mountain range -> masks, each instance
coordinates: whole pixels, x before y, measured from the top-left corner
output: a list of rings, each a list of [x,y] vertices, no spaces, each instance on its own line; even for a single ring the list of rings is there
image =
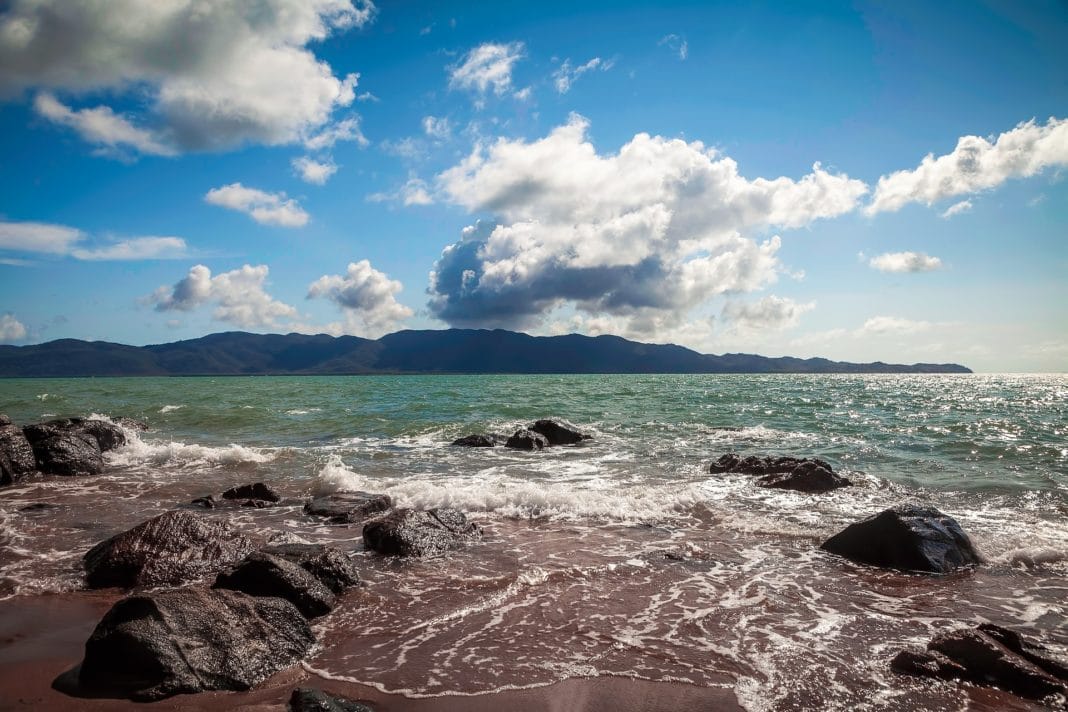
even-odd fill
[[[590,337],[577,334],[543,337],[502,330],[447,329],[399,331],[374,340],[350,336],[225,332],[194,339],[139,347],[106,342],[63,339],[36,345],[0,346],[0,377],[167,376],[190,375],[321,375],[413,373],[942,373],[971,373],[970,369],[956,364],[929,364],[847,363],[818,358],[767,357],[747,354],[705,355],[681,346],[644,344],[609,335]]]

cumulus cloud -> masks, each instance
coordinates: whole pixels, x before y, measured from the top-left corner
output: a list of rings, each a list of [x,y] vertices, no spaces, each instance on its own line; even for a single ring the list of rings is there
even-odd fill
[[[400,322],[411,317],[414,313],[411,309],[397,302],[396,297],[403,287],[399,281],[389,279],[387,275],[373,268],[368,260],[348,264],[346,275],[324,275],[309,286],[307,298],[324,298],[332,302],[340,308],[345,317],[342,323],[330,326],[329,331],[375,337],[395,329]]]
[[[330,160],[322,161],[315,160],[307,156],[292,159],[292,166],[299,176],[306,182],[323,186],[338,169],[337,165]]]
[[[815,307],[815,302],[800,303],[788,298],[769,295],[756,302],[748,303],[729,300],[724,306],[721,313],[722,318],[731,324],[732,328],[737,331],[783,330],[797,326],[802,315]]]
[[[185,241],[179,237],[162,236],[148,236],[119,241],[112,244],[90,249],[75,249],[71,253],[76,259],[91,261],[133,260],[164,259],[177,259],[187,256],[187,247]]]
[[[898,171],[879,178],[871,204],[865,209],[868,214],[897,210],[907,204],[915,202],[930,205],[941,200],[993,188],[1010,179],[1032,176],[1049,167],[1068,165],[1068,119],[1051,118],[1043,125],[1031,120],[991,139],[974,136],[961,136],[953,152],[937,157],[929,153],[915,169]]]
[[[371,142],[363,135],[359,117],[350,117],[327,126],[309,135],[302,140],[304,145],[308,150],[317,151],[333,147],[337,142],[354,142],[361,147],[366,147]]]
[[[553,74],[554,85],[558,93],[564,94],[568,92],[575,81],[587,72],[595,70],[608,71],[615,63],[611,60],[603,60],[598,57],[594,57],[584,64],[572,67],[570,59],[565,59],[558,69]]]
[[[505,43],[485,43],[469,51],[459,63],[449,68],[449,87],[470,90],[485,94],[491,90],[499,97],[508,91],[512,84],[512,72],[514,65],[524,56],[524,44],[520,42]]]
[[[204,197],[207,203],[246,213],[259,223],[287,227],[302,227],[309,221],[309,216],[294,199],[289,199],[284,192],[270,193],[260,190],[246,187],[239,182],[210,190]]]
[[[248,265],[213,277],[209,268],[199,263],[191,268],[186,276],[171,287],[162,286],[147,299],[160,312],[177,311],[188,312],[208,304],[214,304],[213,318],[244,328],[277,328],[281,320],[293,320],[299,315],[295,308],[271,297],[264,289],[269,272],[267,265],[252,266]]]
[[[896,253],[887,253],[871,258],[868,265],[877,270],[887,272],[926,272],[941,269],[943,264],[940,258],[921,253],[908,251]]]
[[[24,339],[28,333],[26,327],[10,313],[6,313],[0,316],[0,343],[6,343],[15,342]]]
[[[104,89],[148,99],[146,115],[133,122],[105,106],[75,110],[43,93],[37,108],[45,116],[70,126],[92,142],[163,155],[178,149],[220,149],[247,142],[282,144],[300,140],[331,123],[335,110],[353,103],[357,74],[336,77],[330,65],[318,59],[308,47],[334,34],[369,23],[375,8],[368,0],[264,0],[254,3],[236,3],[225,0],[200,0],[196,2],[144,2],[140,0],[11,0],[0,18],[0,93],[10,94],[34,87],[80,94]]]
[[[973,203],[969,200],[963,200],[952,205],[948,208],[940,215],[944,220],[959,214],[970,211],[973,207]]]
[[[434,203],[434,199],[426,182],[418,178],[410,178],[402,187],[394,192],[380,192],[369,195],[367,199],[371,202],[393,202],[402,204],[406,206],[417,206],[430,205]]]
[[[117,260],[173,259],[185,256],[187,249],[185,241],[177,237],[144,236],[115,241],[88,248],[80,246],[88,237],[82,230],[62,225],[31,222],[0,222],[0,250],[6,250],[70,256],[80,260],[98,261]],[[20,264],[19,260],[8,260],[8,264]]]
[[[775,235],[759,243],[747,234],[769,228],[801,226],[850,211],[867,189],[862,182],[822,170],[818,164],[803,178],[747,179],[739,175],[735,161],[699,143],[638,134],[615,154],[599,155],[587,138],[588,121],[576,116],[536,142],[501,139],[488,148],[481,148],[438,177],[438,192],[446,199],[473,212],[492,213],[497,220],[468,227],[460,241],[446,248],[430,275],[430,313],[454,325],[491,325],[525,328],[538,324],[545,314],[567,302],[586,315],[620,317],[651,324],[655,315],[672,319],[717,295],[753,291],[775,280],[781,268],[777,256],[782,241]]]

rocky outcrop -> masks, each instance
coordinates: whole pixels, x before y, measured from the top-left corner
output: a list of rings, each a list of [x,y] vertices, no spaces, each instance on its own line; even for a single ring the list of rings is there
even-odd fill
[[[540,450],[549,446],[549,442],[547,438],[541,434],[528,429],[520,429],[510,436],[506,442],[506,447],[514,449],[527,450]]]
[[[788,472],[774,473],[759,478],[756,482],[759,487],[778,489],[786,489],[803,492],[816,493],[822,493],[853,485],[850,480],[835,473],[828,467],[811,460],[802,462]]]
[[[222,493],[222,498],[230,500],[249,500],[276,503],[280,501],[281,497],[270,487],[262,482],[258,482],[228,489]]]
[[[338,594],[351,587],[359,585],[360,581],[359,573],[351,560],[341,549],[318,544],[278,544],[265,547],[262,551],[287,560],[301,567],[310,573],[334,593]]]
[[[529,429],[544,436],[550,446],[570,445],[591,439],[591,436],[580,432],[572,427],[551,419],[542,419],[536,421]]]
[[[330,695],[320,690],[312,688],[298,688],[293,691],[288,704],[288,712],[374,712],[373,708],[361,703],[346,698]]]
[[[714,474],[739,474],[763,476],[774,474],[784,474],[790,472],[802,464],[811,463],[832,471],[831,465],[824,460],[816,458],[772,457],[768,456],[762,457],[753,455],[741,457],[733,452],[722,456],[709,467],[709,473]]]
[[[74,432],[64,432],[31,442],[38,470],[48,474],[71,476],[99,474],[103,469],[102,453],[97,441],[90,435]]]
[[[822,544],[821,549],[860,563],[903,570],[936,573],[947,573],[964,566],[979,564],[982,560],[970,539],[955,520],[934,508],[910,504],[894,507],[851,525]]]
[[[493,447],[505,439],[500,436],[492,434],[471,434],[452,441],[451,446],[468,447]]]
[[[360,523],[370,516],[390,509],[393,504],[392,500],[388,495],[358,492],[341,492],[314,498],[305,505],[304,512],[309,515],[326,518],[330,523]]]
[[[120,426],[104,420],[81,418],[64,418],[25,426],[23,430],[26,437],[36,449],[38,442],[58,435],[71,434],[88,436],[96,442],[101,452],[106,452],[125,445],[127,441],[125,434]]]
[[[36,471],[36,461],[33,449],[30,443],[26,438],[21,428],[13,424],[8,416],[0,414],[0,485],[7,485],[15,483]]]
[[[83,561],[87,573],[86,580],[89,588],[149,586],[186,583],[238,562],[254,549],[252,541],[236,532],[228,523],[215,521],[188,511],[171,511],[149,520],[98,544],[85,554]]]
[[[1026,640],[1014,631],[991,624],[982,624],[974,629],[962,629],[939,634],[928,644],[926,650],[913,649],[901,651],[891,662],[891,668],[900,673],[946,680],[960,680],[979,685],[995,686],[1027,699],[1042,700],[1054,695],[1068,697],[1068,663],[1054,659],[1042,646]]]
[[[277,597],[289,601],[308,619],[327,614],[334,607],[334,594],[313,575],[302,567],[283,558],[260,551],[251,554],[233,568],[217,575],[213,588],[234,590],[258,597]]]
[[[481,529],[476,525],[467,521],[466,516],[460,511],[453,509],[414,510],[403,508],[367,523],[363,529],[363,538],[367,547],[381,554],[405,556],[429,556],[441,554],[448,550],[458,548],[470,540],[481,536]]]
[[[86,644],[78,679],[83,687],[95,693],[129,698],[139,701],[154,701],[177,694],[217,690],[247,690],[272,674],[297,662],[315,644],[314,636],[306,620],[290,602],[277,598],[258,598],[234,591],[186,588],[126,598],[116,603],[98,624]]]

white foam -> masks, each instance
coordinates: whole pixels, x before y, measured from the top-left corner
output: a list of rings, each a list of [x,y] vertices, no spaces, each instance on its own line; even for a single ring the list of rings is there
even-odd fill
[[[164,414],[176,411],[185,407],[184,405],[164,405],[159,411],[159,413]]]
[[[126,445],[105,454],[105,459],[109,465],[127,467],[149,465],[156,466],[167,465],[183,467],[229,465],[243,463],[266,463],[276,458],[276,452],[268,449],[254,448],[232,443],[226,446],[216,447],[185,443],[177,441],[144,441],[139,432],[128,428],[123,428],[127,441]],[[109,420],[104,416],[93,414],[93,418]]]

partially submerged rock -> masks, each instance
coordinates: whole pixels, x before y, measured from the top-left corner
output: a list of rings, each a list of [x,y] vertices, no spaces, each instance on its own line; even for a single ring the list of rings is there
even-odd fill
[[[83,556],[88,588],[150,586],[168,584],[181,584],[214,572],[225,566],[236,563],[253,550],[252,541],[235,531],[228,523],[215,521],[188,511],[171,511],[158,516],[98,544]]]
[[[103,469],[102,453],[97,441],[90,435],[73,432],[62,432],[55,435],[33,442],[32,446],[38,469],[47,474],[63,475],[70,476],[99,474]]]
[[[441,554],[448,550],[458,548],[470,540],[481,536],[480,527],[468,521],[463,513],[454,509],[414,510],[403,508],[367,523],[363,529],[363,540],[368,547],[381,554],[405,556],[427,556]]]
[[[327,694],[320,690],[312,688],[298,688],[293,691],[288,704],[288,712],[374,712],[373,708],[362,703],[345,698]]]
[[[0,485],[7,485],[15,483],[36,471],[36,460],[32,446],[25,436],[21,428],[13,424],[8,416],[0,414]]]
[[[591,439],[590,435],[584,434],[572,427],[551,419],[542,419],[537,421],[530,427],[531,431],[541,434],[546,438],[550,446],[575,444],[582,441]]]
[[[393,502],[389,495],[358,492],[340,492],[314,498],[304,506],[304,512],[309,515],[323,517],[332,523],[354,523],[361,522],[371,515],[391,509]]]
[[[1053,659],[1042,646],[1025,640],[1017,632],[991,624],[983,624],[974,629],[962,629],[939,634],[927,646],[926,650],[912,649],[902,651],[891,661],[891,668],[900,673],[946,680],[960,680],[980,685],[995,686],[1027,699],[1042,700],[1053,695],[1068,696],[1068,663]]]
[[[279,598],[259,598],[232,591],[186,588],[126,598],[115,604],[99,623],[86,644],[79,680],[84,689],[145,702],[180,694],[216,690],[247,690],[272,674],[298,661],[316,642],[306,620],[292,604]]]
[[[262,551],[251,554],[233,568],[218,575],[214,583],[213,588],[236,590],[256,597],[276,597],[285,599],[297,607],[301,614],[310,619],[328,613],[334,607],[334,594],[313,575],[302,567],[283,558]]]
[[[824,460],[817,458],[773,457],[769,456],[762,457],[753,455],[741,457],[733,452],[722,456],[709,467],[709,472],[713,474],[728,473],[726,474],[765,475],[789,473],[799,466],[807,463],[811,463],[832,471],[831,465]]]
[[[970,539],[955,520],[934,508],[908,504],[891,508],[851,525],[822,544],[821,549],[860,563],[909,571],[947,573],[964,566],[979,564],[982,560]]]
[[[850,480],[835,473],[828,467],[812,460],[805,460],[788,472],[782,472],[765,475],[756,481],[757,485],[765,488],[786,489],[804,492],[821,493],[853,485]]]
[[[127,441],[125,434],[119,425],[105,420],[85,418],[63,418],[25,426],[23,430],[26,437],[36,449],[36,443],[58,435],[71,434],[87,436],[95,440],[100,450],[106,452],[125,445]]]
[[[549,442],[547,438],[541,434],[528,429],[520,429],[513,434],[506,442],[506,447],[514,449],[529,450],[539,450],[549,446]]]
[[[334,593],[340,593],[347,589],[360,584],[360,576],[354,564],[341,549],[320,544],[292,544],[278,544],[265,547],[262,551],[285,559],[304,568]]]
[[[217,504],[214,496],[209,494],[205,496],[197,498],[191,501],[189,505],[200,507],[207,509],[212,509],[216,508]]]
[[[501,441],[501,437],[493,434],[471,434],[452,441],[451,446],[472,447],[494,447]]]
[[[270,487],[261,481],[256,483],[239,486],[228,489],[222,493],[222,498],[233,500],[253,500],[274,503],[280,501],[281,497]]]

